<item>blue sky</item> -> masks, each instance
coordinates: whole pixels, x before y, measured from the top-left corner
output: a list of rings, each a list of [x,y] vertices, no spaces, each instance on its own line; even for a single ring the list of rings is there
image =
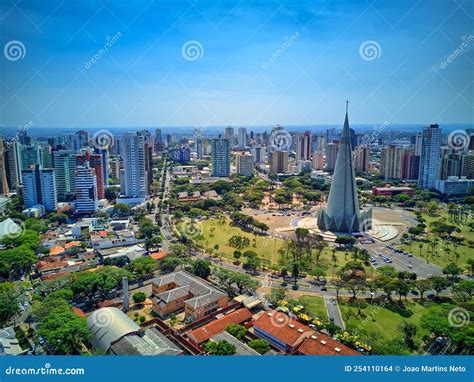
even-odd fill
[[[7,59],[7,53],[0,57],[0,122],[2,126],[31,125],[49,127],[94,127],[165,126],[338,124],[342,123],[346,97],[350,99],[351,122],[356,124],[445,123],[473,123],[474,92],[472,83],[474,62],[473,2],[442,0],[418,1],[331,1],[325,0],[261,1],[101,0],[95,1],[27,0],[0,1],[0,42],[4,48],[11,41],[20,41],[25,49],[24,56],[17,60]],[[196,41],[203,47],[197,60],[187,60],[181,49],[188,41]],[[367,45],[375,47],[375,56],[366,56],[360,47]],[[107,41],[113,41],[104,53],[100,53]],[[96,53],[99,59],[89,64]],[[457,50],[455,58],[447,60]]]

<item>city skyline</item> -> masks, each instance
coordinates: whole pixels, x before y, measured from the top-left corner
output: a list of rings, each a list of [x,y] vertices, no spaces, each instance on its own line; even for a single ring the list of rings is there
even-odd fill
[[[359,124],[431,124],[472,123],[472,84],[464,82],[472,64],[472,37],[469,26],[469,9],[463,4],[440,1],[436,5],[405,2],[387,4],[341,1],[328,7],[328,2],[273,3],[269,2],[215,6],[210,2],[174,2],[172,8],[165,2],[161,4],[132,2],[125,7],[121,4],[81,2],[77,7],[63,7],[60,2],[39,7],[29,0],[17,4],[3,3],[4,56],[2,60],[2,127],[24,125],[80,128],[84,127],[185,126],[237,126],[333,124],[337,122],[340,103],[347,98],[351,99],[355,126]]]

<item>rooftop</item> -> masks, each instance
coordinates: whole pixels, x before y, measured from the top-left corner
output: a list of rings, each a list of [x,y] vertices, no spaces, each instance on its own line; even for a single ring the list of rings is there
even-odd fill
[[[111,353],[118,355],[176,355],[183,354],[183,350],[181,349],[155,328],[151,328],[146,330],[142,335],[135,334],[127,335],[119,340],[111,346]]]
[[[329,337],[321,333],[316,334],[311,336],[302,344],[298,350],[298,353],[305,355],[361,355],[360,353]]]
[[[252,316],[252,314],[247,308],[243,308],[232,312],[218,319],[212,321],[205,325],[195,329],[188,333],[188,337],[196,343],[201,343],[211,338],[217,334],[223,332],[231,323],[238,324],[250,320]]]
[[[264,312],[254,323],[254,326],[276,338],[283,342],[289,346],[294,347],[301,343],[306,338],[315,333],[315,331],[299,322],[278,311]]]
[[[189,273],[184,271],[177,271],[157,278],[153,280],[153,284],[159,286],[170,284],[172,283],[176,285],[176,288],[170,290],[170,292],[180,287],[188,286],[189,292],[193,297],[185,301],[185,303],[196,309],[197,307],[202,306],[219,298],[227,295],[227,294],[219,290],[208,283],[204,280]],[[161,296],[155,296],[159,298]]]

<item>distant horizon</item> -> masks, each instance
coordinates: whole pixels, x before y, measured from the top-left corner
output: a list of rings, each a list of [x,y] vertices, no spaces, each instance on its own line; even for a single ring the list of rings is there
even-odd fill
[[[133,132],[143,130],[148,130],[152,133],[157,129],[162,129],[162,134],[177,135],[188,135],[193,133],[195,129],[200,128],[204,136],[207,134],[211,135],[225,132],[222,130],[229,126],[237,129],[240,127],[245,127],[248,133],[251,131],[258,133],[271,130],[274,126],[280,125],[290,132],[298,132],[308,130],[315,132],[324,131],[331,128],[342,129],[342,124],[320,124],[298,125],[285,125],[281,124],[253,126],[237,125],[201,126],[138,126],[116,127],[111,126],[105,127],[58,127],[54,128],[46,127],[30,127],[26,129],[29,135],[33,137],[53,135],[59,132],[44,133],[44,129],[62,130],[60,134],[69,134],[81,130],[92,132],[103,130],[122,133],[128,131]],[[391,124],[386,125],[380,124],[350,124],[350,127],[357,132],[365,133],[383,125],[383,131],[387,132],[395,130],[401,133],[408,132],[417,132],[431,124]],[[459,128],[465,130],[470,128],[474,128],[474,124],[468,123],[452,123],[450,124],[438,124],[443,133],[448,133]],[[16,127],[3,127],[5,134],[0,129],[0,136],[5,135],[4,138],[8,138],[14,135],[22,126]]]

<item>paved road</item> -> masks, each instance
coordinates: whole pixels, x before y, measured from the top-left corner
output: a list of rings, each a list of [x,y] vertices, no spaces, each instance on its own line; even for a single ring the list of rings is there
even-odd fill
[[[391,265],[398,271],[404,271],[415,272],[418,276],[418,278],[427,278],[436,275],[443,275],[441,267],[427,262],[420,258],[414,256],[412,257],[399,253],[394,252],[386,247],[387,243],[374,243],[376,244],[365,245],[372,257],[374,257],[378,262],[380,266],[385,265]],[[391,263],[386,263],[380,258],[379,253],[382,253],[388,257],[394,262]]]
[[[345,325],[341,315],[341,313],[335,297],[325,294],[324,299],[329,318],[333,323],[343,329],[345,329]]]

